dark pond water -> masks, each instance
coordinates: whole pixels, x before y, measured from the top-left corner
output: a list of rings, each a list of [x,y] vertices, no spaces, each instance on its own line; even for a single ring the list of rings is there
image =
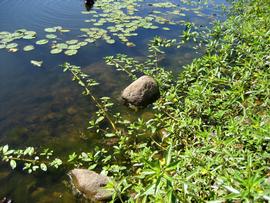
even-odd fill
[[[147,49],[146,43],[156,35],[172,38],[178,37],[185,27],[182,23],[174,25],[162,25],[157,29],[151,30],[140,28],[136,31],[139,35],[130,38],[130,42],[136,43],[136,47],[128,47],[117,39],[115,44],[111,45],[99,40],[80,49],[77,55],[67,56],[63,53],[55,55],[50,54],[51,39],[49,44],[38,46],[34,42],[43,38],[46,34],[43,28],[61,26],[72,31],[58,35],[56,41],[76,39],[83,34],[79,29],[93,27],[93,23],[89,23],[93,16],[81,13],[85,9],[84,0],[0,0],[0,31],[13,32],[18,29],[25,29],[37,32],[37,38],[32,40],[15,40],[19,45],[19,50],[15,53],[10,52],[6,49],[0,49],[0,145],[8,144],[15,148],[23,148],[27,146],[46,147],[52,148],[60,157],[73,152],[90,151],[96,146],[102,144],[101,140],[86,130],[88,122],[95,108],[87,98],[81,95],[81,89],[71,81],[71,75],[62,72],[58,66],[66,61],[79,66],[101,84],[96,90],[96,94],[100,96],[111,96],[115,101],[119,96],[120,92],[130,81],[124,74],[117,72],[112,68],[105,65],[103,61],[104,56],[113,55],[117,53],[123,53],[140,58],[146,57]],[[63,170],[57,174],[43,173],[29,175],[18,170],[12,171],[7,165],[0,163],[0,198],[7,196],[17,202],[78,202],[66,185],[68,179]],[[226,1],[220,0],[206,2],[196,1],[166,1],[176,4],[176,8],[153,8],[152,4],[161,1],[138,1],[138,11],[136,15],[143,16],[160,11],[156,16],[167,16],[164,12],[178,10],[186,16],[173,15],[167,17],[177,21],[190,21],[201,27],[210,26],[215,19],[224,19],[220,7]],[[173,71],[178,72],[185,64],[190,63],[192,59],[200,55],[192,49],[192,43],[187,43],[181,49],[169,50],[167,57],[161,63],[168,65]],[[125,112],[127,116],[141,116],[151,110],[147,108],[137,114],[118,104],[119,110]],[[41,69],[30,64],[30,60],[43,60],[44,64]],[[35,50],[28,52],[24,52],[21,47],[34,44]],[[102,12],[94,4],[92,11]],[[165,30],[161,27],[169,27],[170,31]],[[128,0],[130,4],[137,1]]]

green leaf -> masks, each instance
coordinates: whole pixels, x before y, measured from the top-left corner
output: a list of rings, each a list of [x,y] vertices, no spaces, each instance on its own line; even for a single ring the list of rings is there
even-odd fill
[[[5,145],[2,150],[4,154],[8,151],[9,147],[8,145]]]
[[[178,165],[180,162],[180,160],[173,162],[168,165],[167,164],[166,171],[172,170],[175,170],[178,166]]]
[[[159,176],[155,184],[155,193],[156,195],[159,191],[159,185],[161,181],[162,176]]]
[[[113,133],[109,133],[105,134],[105,137],[113,137],[117,136]]]
[[[95,123],[97,123],[95,124],[102,122],[100,121],[104,120],[104,116],[100,116],[96,121]]]
[[[59,43],[55,45],[56,48],[61,49],[67,49],[68,47],[68,45],[64,43]]]
[[[16,43],[9,43],[11,44],[7,44],[6,47],[8,49],[14,48],[18,46],[18,44]]]
[[[65,42],[67,43],[65,44],[72,45],[78,43],[78,40],[70,40]]]
[[[240,191],[230,186],[222,186],[230,192],[236,194],[240,194]]]
[[[62,52],[62,49],[56,48],[54,49],[53,49],[49,52],[52,54],[58,54]]]
[[[58,30],[54,27],[52,28],[45,28],[44,31],[47,32],[52,33],[57,31]]]
[[[15,169],[17,165],[15,160],[11,160],[10,163],[11,168],[14,169]]]
[[[41,67],[43,63],[43,61],[41,61],[31,60],[31,62],[30,60],[31,64],[35,65],[33,66]]]
[[[34,50],[34,46],[30,45],[28,45],[24,47],[23,50],[25,51],[29,51]]]
[[[42,163],[40,165],[40,169],[44,171],[47,171],[47,167],[46,164]]]
[[[167,148],[166,162],[166,166],[168,166],[169,165],[171,161],[171,158],[172,154],[171,156],[172,150],[172,145],[171,143],[168,149]]]
[[[75,49],[71,49],[64,52],[64,53],[69,56],[76,55],[78,51]]]
[[[48,43],[49,41],[47,39],[44,39],[36,41],[36,44],[39,45],[43,45]]]
[[[115,40],[113,39],[109,39],[105,41],[109,44],[114,44],[115,42]]]
[[[54,39],[58,37],[57,36],[53,34],[48,34],[47,33],[46,38],[50,39]]]

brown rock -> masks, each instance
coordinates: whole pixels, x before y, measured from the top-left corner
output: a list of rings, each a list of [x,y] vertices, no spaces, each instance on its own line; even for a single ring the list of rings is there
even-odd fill
[[[109,178],[106,176],[98,174],[96,172],[85,169],[73,169],[69,174],[72,180],[72,182],[75,188],[81,192],[86,198],[94,202],[103,202],[111,199],[113,193],[112,190],[110,190],[103,187],[107,185],[108,181],[109,183]]]
[[[139,78],[124,89],[121,96],[125,103],[130,104],[136,106],[147,106],[147,105],[152,103],[157,100],[160,96],[159,88],[157,82],[151,77],[146,75]]]

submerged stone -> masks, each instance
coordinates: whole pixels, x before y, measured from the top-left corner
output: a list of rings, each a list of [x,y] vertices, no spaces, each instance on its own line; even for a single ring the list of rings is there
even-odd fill
[[[70,176],[74,187],[85,196],[85,197],[93,202],[104,202],[110,200],[112,197],[113,191],[109,189],[104,188],[108,183],[109,182],[109,178],[107,176],[101,175],[93,171],[92,171],[85,169],[74,169],[69,172],[69,176]]]
[[[134,106],[143,107],[148,105],[152,103],[157,100],[160,96],[160,94],[159,87],[157,83],[152,77],[146,75],[141,77],[136,80],[123,90],[122,94],[121,96],[125,103],[130,104]]]

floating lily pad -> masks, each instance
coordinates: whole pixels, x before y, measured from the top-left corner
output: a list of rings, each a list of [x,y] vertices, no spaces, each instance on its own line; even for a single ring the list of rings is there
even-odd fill
[[[34,39],[37,37],[34,35],[26,35],[22,37],[24,38],[22,39],[29,39],[27,40]]]
[[[91,38],[86,38],[88,39],[83,40],[89,43],[91,43],[95,42],[95,39]]]
[[[47,33],[46,38],[50,39],[54,39],[58,37],[57,36],[53,34],[48,34]]]
[[[43,63],[43,61],[40,61],[32,60],[29,62],[35,66],[40,67],[41,67]]]
[[[5,48],[9,49],[17,47],[19,45],[16,43],[11,43],[5,46],[7,47]]]
[[[80,45],[76,44],[77,45],[72,45],[68,46],[68,49],[75,49],[75,50],[80,48]]]
[[[11,48],[7,50],[10,52],[17,52],[18,50],[18,48]]]
[[[82,48],[82,46],[86,46],[88,43],[85,41],[81,42],[79,42],[79,44]]]
[[[64,53],[69,56],[76,55],[78,51],[75,49],[71,49],[64,52]]]
[[[67,43],[65,44],[69,44],[70,45],[78,43],[78,40],[70,40],[65,42]]]
[[[53,49],[49,52],[52,54],[58,54],[62,52],[62,49],[54,48],[56,49]]]
[[[163,27],[162,29],[168,31],[171,29],[167,27]]]
[[[24,33],[28,31],[25,29],[19,29],[14,32]]]
[[[109,44],[114,44],[115,42],[115,40],[113,39],[109,39],[105,41]]]
[[[45,28],[44,31],[47,32],[52,33],[57,31],[58,30],[54,27],[52,28]]]
[[[150,29],[158,29],[160,27],[156,26],[150,26]]]
[[[47,39],[44,39],[36,41],[36,44],[39,45],[43,45],[48,43],[49,41]]]
[[[80,13],[85,14],[90,14],[90,12],[88,11],[83,11]]]
[[[35,36],[37,33],[34,31],[25,31],[24,34],[26,35],[30,35]]]
[[[59,43],[54,46],[57,47],[59,49],[67,49],[68,47],[68,45],[64,43]]]
[[[68,29],[60,29],[59,31],[63,33],[66,33],[71,31]]]
[[[131,42],[127,42],[126,45],[126,46],[131,47],[137,46],[135,44]]]
[[[28,45],[24,47],[23,50],[25,51],[29,51],[34,50],[34,46],[30,45]]]

